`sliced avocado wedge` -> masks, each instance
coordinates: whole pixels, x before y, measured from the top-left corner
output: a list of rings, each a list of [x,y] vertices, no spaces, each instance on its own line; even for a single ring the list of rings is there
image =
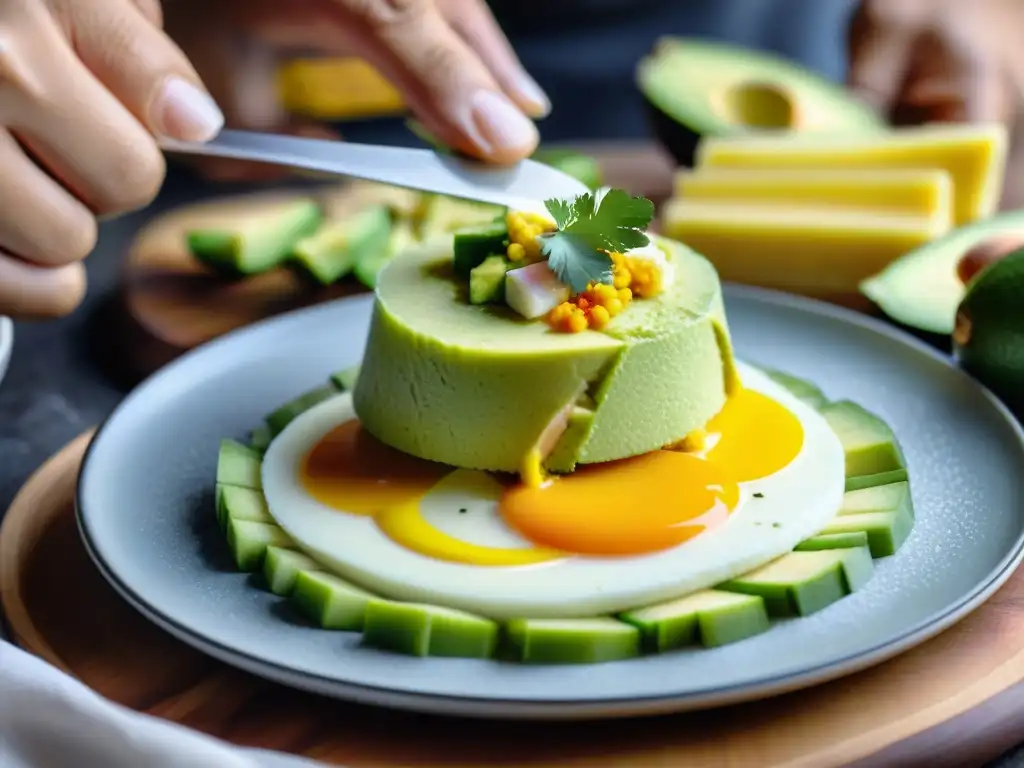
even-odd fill
[[[842,400],[826,404],[819,410],[844,447],[846,473],[848,477],[888,472],[905,468],[906,464],[901,448],[892,430],[882,419],[852,401]]]
[[[630,624],[607,617],[581,619],[517,619],[509,621],[506,626],[506,638],[509,648],[516,660],[527,663],[595,663],[620,660],[636,657],[640,652],[640,634],[638,629]]]
[[[692,166],[697,143],[702,136],[732,135],[760,131],[813,131],[882,132],[886,123],[870,108],[857,100],[842,86],[779,56],[730,44],[683,38],[661,38],[637,66],[636,83],[644,98],[652,127],[659,140],[682,166]]]
[[[364,210],[345,220],[329,222],[311,235],[299,241],[293,248],[292,261],[301,271],[323,285],[331,285],[350,273],[359,261],[387,248],[392,222],[391,211],[384,205],[377,205]]]
[[[953,339],[954,356],[960,366],[988,388],[1019,416],[1024,413],[1024,314],[1020,309],[1024,291],[1024,249],[1015,251],[983,269],[969,282],[966,293],[957,311]]]
[[[330,379],[334,386],[340,391],[351,391],[355,388],[361,366],[357,364],[338,371],[331,375]]]
[[[738,641],[765,631],[770,627],[764,600],[759,596],[710,589],[701,591],[670,601],[623,613],[618,618],[640,629],[645,649],[652,652],[663,652],[698,642],[706,647],[714,647]]]
[[[228,521],[233,520],[239,520],[266,523],[275,523],[261,491],[254,489],[221,484],[216,485],[217,516],[222,528],[226,528]]]
[[[387,262],[397,254],[414,244],[416,240],[414,231],[411,224],[405,221],[400,220],[393,223],[386,248],[366,254],[356,263],[354,270],[355,276],[362,284],[371,289],[376,287],[377,275]]]
[[[265,417],[265,421],[271,431],[272,435],[276,437],[295,418],[316,405],[340,393],[332,380],[331,382],[306,392],[279,407]]]
[[[226,528],[229,548],[240,571],[251,572],[261,568],[268,546],[294,548],[294,543],[284,530],[275,524],[248,520],[228,520]]]
[[[322,628],[327,629],[355,631],[363,628],[367,603],[374,599],[374,595],[331,574],[319,571],[303,571],[297,574],[290,597],[295,606],[312,621]]]
[[[236,228],[226,228],[195,230],[185,234],[188,248],[195,258],[220,274],[235,277],[242,277],[262,273],[279,265],[287,259],[297,242],[316,231],[323,219],[320,204],[311,199],[300,199],[283,205],[270,215],[264,212],[257,218],[239,223]]]
[[[814,551],[868,546],[868,534],[861,530],[852,531],[837,533],[820,534],[805,540],[796,546],[794,551]]]
[[[914,513],[909,484],[905,481],[884,485],[880,485],[847,492],[838,515],[820,532],[826,535],[859,532],[866,534],[872,557],[878,558],[892,555],[900,548],[910,534],[914,523]]]
[[[905,466],[894,470],[863,475],[847,476],[845,484],[845,491],[851,491],[899,482],[908,480],[908,473]]]
[[[769,615],[781,617],[811,615],[862,587],[873,573],[873,563],[868,546],[860,547],[794,551],[760,568],[720,585],[718,589],[760,596],[764,599]]]
[[[508,243],[508,229],[503,222],[489,222],[485,224],[473,225],[457,229],[453,234],[453,268],[456,275],[468,279],[472,270],[481,264],[490,256],[505,254]]]
[[[249,447],[233,439],[226,438],[221,440],[219,447],[216,475],[216,482],[220,485],[230,485],[258,489],[262,488],[261,466],[262,458],[261,454]]]
[[[946,235],[916,249],[894,261],[882,271],[863,281],[860,286],[861,293],[869,299],[886,315],[897,322],[920,331],[948,336],[953,333],[957,309],[966,294],[966,288],[958,277],[957,266],[960,259],[976,245],[1002,233],[1024,231],[1024,211],[1017,210],[1000,213],[958,228]]]
[[[370,646],[415,656],[474,658],[489,658],[494,655],[499,639],[499,625],[492,620],[462,611],[418,603],[405,603],[376,599],[366,605],[362,642]]]
[[[292,593],[299,573],[303,571],[319,571],[319,565],[311,558],[296,550],[271,545],[267,547],[264,562],[264,576],[271,592],[280,596],[287,596]]]

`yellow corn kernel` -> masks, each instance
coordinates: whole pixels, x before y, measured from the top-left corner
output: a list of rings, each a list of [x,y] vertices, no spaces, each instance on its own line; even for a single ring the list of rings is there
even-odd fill
[[[611,317],[616,316],[621,313],[625,305],[617,297],[608,300],[604,307]]]
[[[588,325],[587,318],[582,311],[577,311],[570,316],[568,323],[570,332],[577,333],[587,329]]]
[[[604,328],[610,321],[611,317],[607,309],[604,306],[598,305],[593,307],[590,313],[589,323],[592,328],[599,329]]]
[[[511,242],[507,248],[507,255],[510,261],[517,262],[524,260],[526,254],[524,246],[517,242]]]
[[[623,304],[627,304],[631,302],[632,298],[632,293],[631,288],[625,287],[619,289],[617,293],[617,297]]]

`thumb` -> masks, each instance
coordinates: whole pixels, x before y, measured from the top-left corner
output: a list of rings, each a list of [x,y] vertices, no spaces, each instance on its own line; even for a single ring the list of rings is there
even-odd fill
[[[346,43],[376,67],[398,87],[417,116],[435,136],[454,149],[498,163],[514,162],[531,154],[538,144],[539,136],[536,126],[505,94],[481,58],[451,27],[430,0],[391,0],[385,3],[362,0],[327,0],[332,7],[335,27]]]

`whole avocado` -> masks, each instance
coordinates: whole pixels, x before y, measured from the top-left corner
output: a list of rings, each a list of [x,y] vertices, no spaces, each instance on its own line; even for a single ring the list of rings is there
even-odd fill
[[[953,353],[960,367],[992,391],[1019,417],[1024,415],[1024,247],[981,269],[968,283],[965,295],[958,307],[953,335]]]

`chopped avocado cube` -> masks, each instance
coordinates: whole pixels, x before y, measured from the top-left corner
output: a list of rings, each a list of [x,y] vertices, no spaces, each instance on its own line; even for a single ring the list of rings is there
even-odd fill
[[[217,484],[216,491],[218,510],[218,518],[225,527],[230,520],[240,520],[267,523],[275,523],[263,495],[259,490],[237,486]]]
[[[764,600],[759,596],[712,590],[703,590],[674,600],[630,611],[620,615],[620,619],[639,628],[645,649],[655,652],[663,652],[698,642],[707,647],[715,647],[747,638],[765,631],[770,627]]]
[[[356,263],[354,269],[355,276],[362,284],[371,289],[376,287],[377,276],[381,269],[396,255],[411,246],[415,241],[414,233],[411,224],[400,220],[393,224],[386,247],[382,249],[364,254]]]
[[[348,630],[362,630],[366,607],[374,595],[331,574],[325,572],[301,570],[298,574],[290,597],[297,608],[324,629]]]
[[[269,427],[265,423],[259,425],[251,431],[249,442],[249,447],[253,450],[261,454],[265,453],[271,442],[273,437]]]
[[[546,263],[542,261],[507,271],[505,282],[505,300],[507,305],[527,319],[533,319],[545,314],[569,298],[570,289],[558,279]]]
[[[323,285],[330,285],[348,274],[360,260],[387,249],[392,223],[391,213],[386,205],[377,205],[361,212],[349,219],[328,223],[318,231],[298,242],[293,249],[292,258],[303,270]]]
[[[862,586],[870,576],[873,568],[870,550],[866,547],[797,551],[789,553],[762,567],[720,585],[718,589],[763,596],[769,615],[781,617],[798,615],[805,616],[817,612]]]
[[[501,254],[488,257],[470,271],[469,276],[469,295],[471,304],[504,303],[504,291],[505,275],[510,265]]]
[[[265,420],[275,438],[295,418],[316,405],[338,394],[338,390],[333,382],[308,391],[281,406],[267,416]]]
[[[840,533],[820,534],[805,540],[795,547],[795,551],[813,551],[868,546],[868,534],[863,531],[850,531]]]
[[[900,468],[890,471],[863,475],[847,476],[845,484],[845,490],[850,491],[909,480],[906,468]]]
[[[296,243],[316,230],[322,219],[322,212],[318,203],[310,199],[301,199],[282,206],[278,211],[244,223],[236,229],[195,230],[186,234],[189,251],[200,261],[218,272],[235,276],[254,275],[280,265],[290,254]]]
[[[602,185],[602,175],[601,166],[595,158],[575,151],[566,149],[542,147],[535,151],[531,159],[558,169],[576,178],[591,189],[596,189]]]
[[[340,391],[350,391],[354,390],[360,369],[360,365],[355,365],[342,370],[338,371],[331,375],[330,379],[335,388]]]
[[[299,573],[305,571],[313,572],[319,569],[318,564],[311,558],[299,551],[272,545],[267,547],[264,562],[264,575],[271,592],[280,596],[286,596],[292,593]]]
[[[405,603],[374,599],[367,604],[363,629],[363,642],[370,646],[416,656],[476,658],[489,658],[494,655],[499,635],[498,625],[495,621],[458,610],[417,603]]]
[[[847,477],[886,472],[900,469],[906,466],[901,448],[891,428],[879,417],[850,400],[841,400],[824,405],[820,411],[840,440],[845,452]]]
[[[489,223],[487,224],[464,227],[456,230],[453,236],[453,268],[456,275],[465,278],[469,277],[472,269],[478,266],[491,255],[504,253],[508,243],[508,230],[503,223]]]
[[[216,480],[218,484],[239,486],[257,489],[262,489],[261,468],[262,456],[247,446],[233,439],[227,438],[220,441],[218,457]]]
[[[764,373],[796,397],[814,408],[818,409],[825,405],[828,401],[821,389],[811,382],[780,371],[763,369]]]
[[[227,522],[227,536],[228,544],[239,570],[249,572],[260,569],[268,546],[292,547],[293,543],[284,530],[275,524],[229,518]]]
[[[506,626],[506,635],[509,646],[517,660],[528,663],[595,663],[632,658],[640,654],[640,633],[635,626],[607,617],[580,619],[517,619],[509,621]]]
[[[872,557],[884,557],[894,554],[904,542],[913,528],[914,516],[912,499],[908,483],[904,481],[888,485],[876,486],[847,492],[838,515],[823,529],[822,534],[837,534],[857,531],[866,533]]]

